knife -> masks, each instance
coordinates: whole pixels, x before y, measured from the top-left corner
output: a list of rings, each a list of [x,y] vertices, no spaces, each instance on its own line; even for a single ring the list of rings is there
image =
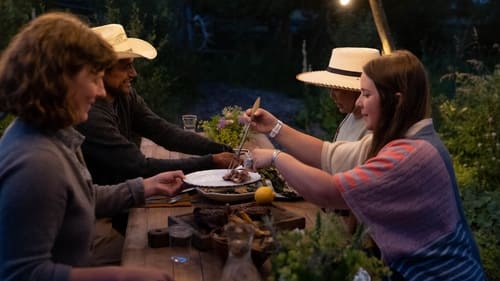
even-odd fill
[[[255,101],[251,110],[250,115],[250,122],[245,125],[242,137],[238,148],[236,152],[236,157],[240,158],[240,154],[243,146],[246,140],[251,122],[254,116],[253,116],[255,112],[260,106],[260,97],[258,97]]]

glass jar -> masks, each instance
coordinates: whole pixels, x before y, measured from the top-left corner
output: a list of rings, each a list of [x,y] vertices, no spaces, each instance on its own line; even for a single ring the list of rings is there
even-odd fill
[[[228,255],[222,274],[221,281],[262,281],[260,274],[254,264],[251,257],[251,253],[254,231],[253,226],[249,224],[241,224],[229,223],[224,228],[224,232],[227,238],[228,250]]]

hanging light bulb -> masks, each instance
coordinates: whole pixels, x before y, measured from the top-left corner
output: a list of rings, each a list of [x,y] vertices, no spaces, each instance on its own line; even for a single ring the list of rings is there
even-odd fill
[[[350,2],[350,0],[339,0],[340,4],[343,6],[345,6],[349,4]]]

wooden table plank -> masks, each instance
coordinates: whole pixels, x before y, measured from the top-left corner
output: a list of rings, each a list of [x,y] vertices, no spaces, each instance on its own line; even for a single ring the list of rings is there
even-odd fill
[[[304,216],[306,220],[306,228],[309,228],[315,225],[317,213],[321,211],[321,209],[317,206],[311,203],[303,201],[299,202],[284,202],[286,201],[278,202],[280,201],[273,203],[276,205],[286,209],[289,211],[301,216]]]
[[[122,266],[136,266],[159,269],[164,271],[172,276],[178,281],[218,281],[221,275],[224,262],[218,255],[211,251],[201,252],[193,247],[193,258],[191,263],[187,264],[177,264],[171,261],[172,250],[168,247],[156,248],[149,248],[147,240],[147,232],[152,229],[159,228],[165,228],[168,224],[168,216],[176,216],[192,212],[193,206],[189,207],[171,207],[149,208],[134,208],[130,210],[129,219],[123,253]],[[273,204],[286,209],[298,215],[305,217],[306,224],[306,228],[313,227],[316,218],[316,214],[320,209],[314,205],[303,201],[297,202],[276,202]]]

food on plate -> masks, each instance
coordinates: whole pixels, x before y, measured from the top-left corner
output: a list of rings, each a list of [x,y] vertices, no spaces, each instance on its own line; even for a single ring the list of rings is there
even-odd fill
[[[204,193],[208,193],[227,194],[244,194],[253,192],[257,189],[256,188],[251,186],[237,186],[239,187],[235,187],[225,188],[227,187],[221,188],[200,188]]]
[[[294,199],[301,199],[302,197],[285,181],[283,177],[278,171],[275,167],[267,167],[269,168],[259,169],[258,172],[264,180],[264,182],[271,181],[267,185],[271,185],[276,194],[281,198]]]
[[[226,181],[231,181],[235,183],[242,183],[247,181],[251,179],[249,172],[245,169],[231,169],[230,172],[224,175],[223,178]]]
[[[261,186],[256,190],[254,195],[255,201],[259,204],[267,204],[271,203],[274,199],[274,192],[272,188],[268,186]]]

